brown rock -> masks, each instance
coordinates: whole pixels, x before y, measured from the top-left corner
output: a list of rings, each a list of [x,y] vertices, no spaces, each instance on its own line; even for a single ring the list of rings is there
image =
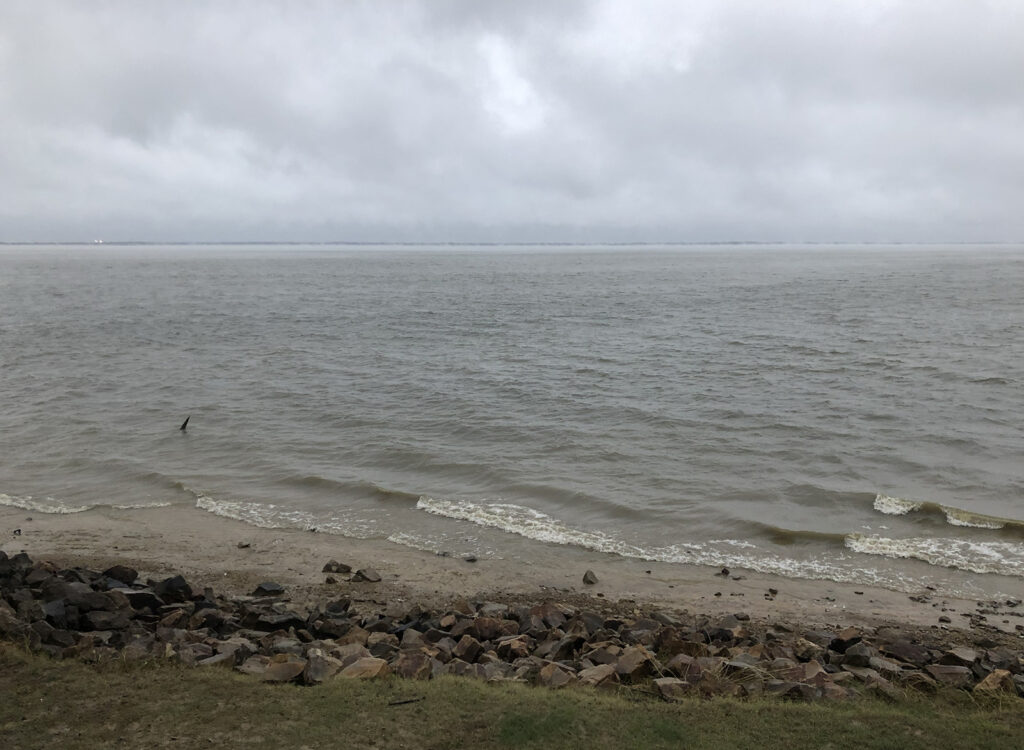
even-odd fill
[[[793,652],[797,659],[804,662],[820,659],[825,654],[825,649],[815,643],[803,638],[798,638],[793,645]]]
[[[561,688],[576,682],[576,676],[566,668],[559,664],[553,662],[542,667],[537,676],[537,683],[546,687],[553,688]]]
[[[387,676],[390,672],[390,668],[385,660],[373,657],[363,657],[355,661],[347,666],[338,673],[339,677],[351,679],[370,679]]]
[[[619,677],[628,681],[634,681],[651,674],[657,669],[653,657],[647,649],[642,646],[631,646],[623,650],[615,664],[615,670]]]
[[[685,680],[671,677],[658,678],[654,680],[654,684],[663,699],[671,701],[680,700],[693,689],[693,685]]]
[[[397,636],[384,632],[372,632],[367,636],[366,646],[372,656],[380,658],[388,658],[398,650],[399,646],[399,641]]]
[[[351,566],[332,559],[322,567],[322,572],[327,573],[339,573],[346,574],[351,572]]]
[[[1012,675],[1008,670],[1000,669],[996,669],[973,687],[975,692],[992,694],[1005,692],[1011,695],[1015,694],[1016,690]]]
[[[401,654],[393,666],[394,674],[407,679],[428,679],[431,675],[433,664],[431,659],[425,652],[407,651]]]
[[[311,648],[306,652],[307,663],[303,673],[303,679],[306,684],[319,684],[324,682],[339,673],[344,667],[343,663],[338,659],[328,655],[321,648]]]
[[[452,656],[468,663],[473,663],[484,650],[482,645],[478,640],[467,634],[463,636],[452,650]]]
[[[578,673],[578,679],[581,685],[600,687],[615,685],[619,682],[614,666],[610,664],[601,664],[582,670]]]
[[[270,663],[262,673],[262,680],[269,682],[289,682],[298,678],[303,672],[306,666],[306,660],[302,659],[295,659],[287,661],[275,661]]]

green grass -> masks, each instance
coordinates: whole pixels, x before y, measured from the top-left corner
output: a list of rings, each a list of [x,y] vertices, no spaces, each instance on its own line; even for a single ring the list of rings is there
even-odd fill
[[[672,705],[638,692],[607,693],[590,690],[553,691],[519,685],[492,685],[451,678],[424,683],[391,680],[367,683],[338,680],[316,688],[267,685],[222,668],[188,669],[169,664],[128,664],[117,662],[97,666],[51,660],[0,644],[0,748],[7,750],[60,747],[66,750],[102,748],[235,748],[544,748],[759,748],[892,748],[933,750],[937,747],[1024,748],[1024,700],[976,702],[969,694],[952,692],[929,698],[913,697],[894,705],[867,698],[846,704],[800,704],[771,701],[696,700]],[[421,699],[401,706],[388,703],[411,698]]]

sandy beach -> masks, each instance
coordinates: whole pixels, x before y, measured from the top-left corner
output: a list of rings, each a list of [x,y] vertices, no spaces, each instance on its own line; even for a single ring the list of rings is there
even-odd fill
[[[524,554],[515,562],[485,557],[472,562],[456,557],[446,557],[378,539],[367,540],[292,529],[259,528],[183,505],[129,510],[98,508],[75,514],[43,514],[7,507],[0,509],[0,549],[9,554],[25,551],[35,559],[99,568],[119,562],[135,566],[143,576],[158,577],[179,572],[198,583],[227,593],[245,593],[261,581],[274,580],[290,588],[293,599],[319,600],[341,593],[370,602],[414,601],[438,606],[456,599],[528,600],[593,598],[594,602],[621,607],[655,608],[713,616],[744,612],[757,621],[794,624],[804,628],[846,626],[924,630],[956,640],[987,634],[1009,644],[1024,642],[1024,612],[1000,603],[947,599],[927,590],[913,594],[829,581],[789,579],[733,568],[727,576],[711,567],[646,562],[524,540]],[[352,583],[343,575],[334,575],[334,584],[322,570],[325,563],[333,559],[357,568],[372,567],[382,575],[381,583]],[[599,582],[586,586],[581,580],[588,569],[595,573]]]

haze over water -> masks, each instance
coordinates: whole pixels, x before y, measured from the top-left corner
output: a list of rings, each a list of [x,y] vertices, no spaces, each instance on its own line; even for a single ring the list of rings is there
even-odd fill
[[[422,247],[139,246],[0,247],[0,502],[35,512],[72,512],[100,505],[187,504],[256,524],[313,527],[325,533],[381,537],[435,551],[527,559],[537,543],[569,544],[638,558],[744,567],[785,575],[873,583],[908,590],[928,585],[968,595],[1020,594],[1024,588],[1024,438],[1020,423],[1024,361],[1024,246]],[[187,434],[177,427],[190,414]]]

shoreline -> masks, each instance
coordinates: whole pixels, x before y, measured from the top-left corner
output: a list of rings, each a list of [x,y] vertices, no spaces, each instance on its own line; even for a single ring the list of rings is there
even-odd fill
[[[23,551],[35,559],[46,559],[58,564],[103,567],[118,563],[133,565],[144,577],[180,573],[219,591],[246,593],[263,580],[273,580],[289,587],[295,598],[311,602],[343,594],[378,603],[412,601],[438,607],[456,600],[539,601],[545,598],[591,600],[596,607],[660,609],[720,617],[742,611],[756,621],[791,624],[801,628],[849,626],[924,631],[932,638],[955,642],[987,637],[1019,648],[1024,641],[1024,609],[1003,603],[946,598],[926,590],[910,594],[864,585],[819,580],[786,578],[733,568],[726,577],[712,567],[644,561],[523,539],[523,559],[514,561],[484,557],[474,561],[438,555],[381,539],[363,539],[284,528],[262,528],[181,505],[126,510],[104,507],[73,514],[42,514],[11,507],[0,508],[0,550],[10,555]],[[382,575],[380,584],[352,583],[340,575],[324,574],[323,565],[333,559],[356,568],[372,567]],[[586,586],[581,579],[587,569],[594,572],[599,582]]]

